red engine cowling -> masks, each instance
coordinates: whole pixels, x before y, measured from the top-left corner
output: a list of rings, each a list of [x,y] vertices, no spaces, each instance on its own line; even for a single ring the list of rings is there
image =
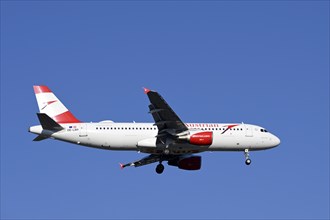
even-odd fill
[[[213,133],[211,132],[198,132],[200,133],[196,133],[192,135],[191,135],[189,140],[190,144],[199,145],[211,145],[213,141]]]
[[[182,159],[177,162],[178,168],[186,170],[199,170],[201,167],[201,156],[190,156],[192,157],[184,158]]]

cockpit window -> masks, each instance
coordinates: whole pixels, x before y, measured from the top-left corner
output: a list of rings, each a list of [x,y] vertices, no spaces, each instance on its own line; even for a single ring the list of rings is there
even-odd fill
[[[260,129],[261,132],[269,132],[265,129]]]

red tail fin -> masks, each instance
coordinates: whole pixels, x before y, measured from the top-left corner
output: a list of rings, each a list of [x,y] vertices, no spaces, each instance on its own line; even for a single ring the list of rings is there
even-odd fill
[[[47,86],[34,86],[34,90],[38,104],[39,109],[40,113],[44,113],[51,117],[55,122],[60,123],[79,123],[80,121],[70,112],[54,94]]]

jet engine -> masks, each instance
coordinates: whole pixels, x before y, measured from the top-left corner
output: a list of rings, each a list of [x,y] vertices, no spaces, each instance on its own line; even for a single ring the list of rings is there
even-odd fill
[[[189,140],[190,144],[201,145],[211,145],[213,141],[213,133],[211,132],[198,132],[200,133],[196,133],[192,135],[191,135]]]
[[[188,170],[199,170],[201,167],[201,156],[189,156],[191,157],[178,158],[173,160],[169,160],[168,163],[168,165],[175,166],[179,168],[179,169]]]
[[[187,135],[187,134],[180,136],[179,135],[179,139],[184,140],[188,140],[190,144],[199,145],[211,145],[213,141],[213,132],[206,131],[202,132],[198,131],[198,132],[191,134],[191,133]]]

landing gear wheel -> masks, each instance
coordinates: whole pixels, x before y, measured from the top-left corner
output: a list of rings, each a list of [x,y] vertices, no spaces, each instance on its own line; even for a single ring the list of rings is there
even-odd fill
[[[162,165],[161,163],[157,165],[156,169],[156,173],[158,174],[162,174],[164,170],[164,165]]]
[[[250,165],[251,163],[251,159],[249,157],[249,149],[245,149],[244,152],[245,160],[246,158],[245,163],[246,165]]]

